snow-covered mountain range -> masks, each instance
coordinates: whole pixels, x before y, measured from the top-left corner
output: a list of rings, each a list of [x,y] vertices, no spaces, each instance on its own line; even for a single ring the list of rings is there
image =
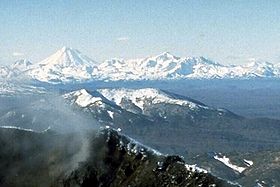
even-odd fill
[[[81,107],[89,107],[94,105],[99,107],[104,108],[104,104],[110,104],[123,109],[129,111],[133,113],[140,113],[144,114],[148,107],[152,105],[162,104],[178,106],[184,107],[192,111],[206,110],[210,110],[217,111],[217,115],[221,115],[226,112],[222,109],[215,110],[215,109],[207,106],[199,102],[186,97],[181,96],[166,92],[162,90],[150,88],[134,89],[121,88],[117,89],[98,89],[94,92],[90,92],[84,89],[79,90],[68,93],[64,95],[64,98],[71,100],[74,103]],[[135,112],[135,110],[132,110],[132,106],[138,111],[140,112]]]
[[[184,118],[184,122],[188,124],[192,124],[202,119],[207,116],[209,122],[211,118],[215,120],[220,119],[232,119],[239,118],[238,116],[227,110],[219,108],[214,108],[187,97],[168,92],[163,90],[151,88],[134,89],[122,88],[116,89],[99,89],[91,91],[84,89],[69,92],[63,95],[63,96],[71,105],[76,106],[87,113],[89,113],[102,123],[105,122],[109,124],[112,124],[116,127],[122,127],[126,128],[127,125],[137,123],[136,121],[140,121],[145,124],[152,124],[159,120],[163,123],[173,123],[172,120],[177,119],[174,115],[181,119]],[[117,125],[121,124],[121,126]]]
[[[52,83],[82,82],[98,80],[108,81],[127,80],[163,80],[186,79],[212,79],[216,78],[221,79],[237,79],[260,78],[280,78],[280,65],[274,64],[267,62],[252,60],[247,65],[223,65],[203,57],[178,57],[167,52],[154,56],[142,59],[122,60],[124,59],[112,59],[99,63],[82,54],[82,53],[77,50],[67,47],[63,47],[54,54],[40,62],[33,64],[27,60],[20,60],[9,66],[4,66],[0,67],[0,77],[5,78],[13,78],[24,77],[35,80]]]

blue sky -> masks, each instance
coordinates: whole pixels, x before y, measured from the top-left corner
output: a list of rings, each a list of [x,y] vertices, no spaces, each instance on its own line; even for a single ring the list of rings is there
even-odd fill
[[[0,0],[0,63],[9,63],[20,58],[26,58],[36,62],[45,58],[63,46],[68,46],[78,49],[93,59],[99,61],[113,57],[126,58],[143,57],[157,54],[167,51],[179,56],[204,56],[223,64],[240,64],[245,63],[246,59],[254,57],[276,63],[280,63],[280,1],[276,0],[176,0],[141,0],[111,1],[101,0],[97,1],[91,0],[46,0],[42,1],[32,0]]]

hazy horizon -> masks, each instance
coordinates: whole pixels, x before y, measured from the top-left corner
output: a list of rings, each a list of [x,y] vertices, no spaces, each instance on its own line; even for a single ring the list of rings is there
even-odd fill
[[[9,64],[18,59],[24,58],[36,62],[43,60],[63,46],[67,46],[77,49],[86,55],[99,62],[112,58],[122,58],[126,59],[139,58],[156,55],[168,51],[176,56],[203,56],[222,64],[245,64],[250,57],[274,63],[280,63],[280,52],[279,35],[280,23],[276,21],[280,15],[280,2],[259,0],[255,1],[221,1],[217,0],[211,1],[192,0],[188,1],[147,1],[125,1],[125,3],[118,1],[67,1],[63,0],[57,1],[51,0],[40,2],[32,0],[27,1],[3,0],[0,4],[1,41],[0,50],[0,65]]]

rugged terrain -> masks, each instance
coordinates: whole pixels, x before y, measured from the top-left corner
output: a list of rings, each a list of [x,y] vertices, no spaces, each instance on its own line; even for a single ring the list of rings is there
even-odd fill
[[[279,121],[268,119],[249,119],[235,114],[225,109],[213,108],[193,99],[161,90],[148,88],[142,89],[129,89],[125,88],[117,89],[97,89],[92,91],[84,89],[72,91],[63,91],[59,94],[49,93],[46,89],[32,88],[27,89],[20,87],[23,92],[15,93],[5,91],[0,100],[3,105],[0,109],[0,124],[6,128],[17,127],[42,131],[49,128],[60,133],[70,133],[95,129],[100,127],[107,128],[113,128],[165,154],[175,154],[184,156],[184,160],[192,165],[197,165],[215,176],[244,185],[257,185],[256,180],[273,185],[280,184],[277,180],[277,173],[279,169],[279,159],[277,159],[277,152],[280,146],[279,141]],[[32,89],[36,89],[31,95]],[[259,153],[263,155],[258,157]]]
[[[91,115],[105,125],[110,125],[116,128],[121,128],[123,132],[140,139],[145,143],[157,148],[163,152],[172,152],[184,155],[188,152],[194,153],[198,153],[214,151],[218,152],[239,151],[255,151],[267,149],[277,149],[279,145],[279,129],[280,123],[278,120],[262,119],[250,119],[242,117],[224,109],[216,109],[205,105],[189,98],[160,90],[147,88],[145,89],[101,89],[91,92],[83,89],[63,95],[78,110]],[[265,129],[262,127],[265,123]]]
[[[131,139],[119,134],[115,131],[110,129],[86,132],[82,137],[80,133],[64,134],[56,133],[50,130],[42,132],[36,132],[29,130],[9,128],[0,128],[0,144],[2,148],[0,152],[0,182],[1,186],[230,186],[232,185],[214,177],[209,174],[196,171],[195,167],[191,168],[186,166],[182,158],[175,156],[165,156]]]
[[[158,55],[139,59],[133,59],[127,60],[114,58],[100,62],[96,62],[79,51],[68,47],[64,47],[40,62],[32,63],[26,59],[20,60],[9,66],[4,66],[0,67],[0,78],[9,79],[23,79],[32,80],[54,84],[63,83],[89,82],[98,80],[105,81],[110,81],[145,80],[173,80],[196,79],[237,79],[274,78],[278,79],[280,76],[280,64],[274,64],[264,61],[260,61],[253,59],[245,65],[224,65],[203,57],[177,57],[168,52],[165,52]]]
[[[51,56],[40,62],[32,63],[27,60],[19,60],[12,65],[0,68],[0,125],[22,153],[17,153],[16,149],[3,142],[9,154],[4,154],[3,161],[9,155],[16,155],[3,162],[3,174],[2,181],[11,181],[18,182],[33,175],[38,168],[30,168],[31,173],[19,177],[17,171],[22,171],[31,165],[22,165],[22,160],[31,149],[32,155],[28,163],[39,159],[42,164],[40,168],[43,172],[40,180],[49,185],[48,181],[53,184],[68,185],[86,185],[88,181],[94,181],[101,185],[113,185],[128,184],[122,177],[129,178],[129,183],[140,186],[142,178],[153,183],[149,185],[158,185],[157,181],[164,183],[169,182],[179,183],[183,185],[198,181],[170,179],[170,174],[163,173],[154,174],[154,165],[150,165],[152,160],[161,163],[168,159],[175,160],[176,170],[182,172],[181,168],[189,169],[197,165],[214,175],[247,186],[261,185],[268,186],[278,185],[279,160],[278,155],[280,144],[280,121],[275,119],[261,118],[250,118],[219,107],[211,107],[199,101],[183,95],[189,95],[195,87],[208,87],[208,83],[214,83],[214,98],[219,99],[216,94],[220,87],[215,87],[218,80],[207,82],[206,79],[231,79],[237,81],[238,85],[242,79],[258,80],[258,78],[276,82],[279,76],[279,66],[265,62],[252,62],[248,65],[238,66],[225,66],[202,57],[193,57],[181,58],[168,53],[142,59],[130,60],[113,59],[98,63],[74,49],[64,47]],[[183,157],[166,157],[162,155],[153,156],[146,162],[136,156],[132,158],[121,152],[119,147],[110,153],[115,154],[117,161],[110,162],[105,160],[101,167],[99,162],[83,162],[69,171],[64,172],[64,163],[68,168],[70,160],[77,159],[76,164],[86,159],[74,151],[81,149],[84,138],[89,139],[88,134],[84,134],[74,141],[72,145],[59,144],[55,141],[72,141],[70,137],[74,138],[77,131],[91,131],[100,127],[116,129],[121,132],[164,154],[175,154],[184,156],[184,160],[193,166],[183,164]],[[241,86],[258,95],[262,99],[254,85],[246,81]],[[231,102],[242,102],[248,98],[237,98],[235,92],[231,92]],[[30,134],[26,141],[35,143],[26,147],[18,144],[24,143],[26,135],[22,136],[22,132]],[[127,172],[123,171],[122,159],[129,159],[129,168]],[[274,106],[269,103],[269,107],[277,116],[278,106],[276,101]],[[208,185],[208,179],[205,174],[196,178]],[[145,173],[160,179],[155,181],[145,177]],[[237,89],[226,81],[225,83],[230,91]],[[46,145],[42,146],[45,137],[52,136]],[[210,98],[206,88],[202,98]],[[9,164],[14,160],[19,160],[14,168]],[[19,135],[11,135],[8,131],[17,131]],[[47,155],[55,160],[43,161]],[[186,80],[190,81],[188,88],[184,87]],[[142,164],[150,166],[146,170],[142,168]],[[99,146],[103,155],[104,146]],[[261,106],[259,110],[267,110],[267,108]],[[195,79],[201,79],[202,84],[196,84],[199,80]],[[38,180],[34,178],[29,185]],[[49,173],[54,167],[56,172]],[[17,177],[10,179],[10,174]],[[182,95],[175,94],[178,90]],[[51,134],[46,129],[52,129]],[[189,175],[183,172],[182,176]],[[264,83],[269,88],[270,84]],[[167,85],[172,85],[170,90]],[[136,170],[141,167],[141,172]],[[193,94],[194,98],[200,98]],[[53,132],[58,132],[62,135]]]

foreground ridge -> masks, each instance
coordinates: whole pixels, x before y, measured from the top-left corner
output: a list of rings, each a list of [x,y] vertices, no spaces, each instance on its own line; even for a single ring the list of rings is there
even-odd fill
[[[87,131],[82,138],[80,133],[68,134],[58,134],[51,130],[40,133],[18,129],[8,128],[0,128],[0,145],[8,143],[10,144],[9,148],[2,149],[0,153],[3,163],[0,167],[1,185],[6,186],[111,186],[232,186],[232,185],[208,174],[186,167],[184,162],[180,156],[168,156],[162,155],[123,135],[112,129],[104,129],[96,131]],[[7,142],[9,137],[14,137],[14,142]],[[32,157],[32,164],[25,164],[31,161]],[[17,162],[16,166],[10,164]],[[14,174],[15,170],[17,174]]]

